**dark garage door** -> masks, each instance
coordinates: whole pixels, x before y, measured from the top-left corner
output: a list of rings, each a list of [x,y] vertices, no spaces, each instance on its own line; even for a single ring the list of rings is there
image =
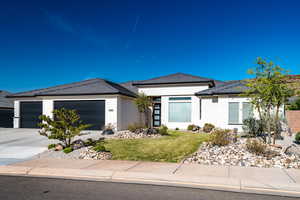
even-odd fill
[[[105,123],[105,101],[103,100],[83,100],[79,101],[75,100],[77,101],[55,101],[54,104],[54,109],[66,108],[67,109],[75,109],[80,116],[80,118],[85,124],[89,124],[92,126],[87,129],[90,130],[98,130],[103,129],[103,127]]]
[[[12,109],[7,109],[5,108],[1,109],[0,107],[0,127],[8,128],[12,128],[13,126],[13,122],[14,110]]]
[[[20,114],[21,128],[38,128],[38,125],[36,125],[40,122],[39,117],[41,114],[42,116],[42,102],[21,102],[20,105]]]

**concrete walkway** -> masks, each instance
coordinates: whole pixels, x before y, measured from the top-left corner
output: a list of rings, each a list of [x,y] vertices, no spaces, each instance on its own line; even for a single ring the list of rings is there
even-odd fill
[[[221,166],[209,166],[194,164],[164,163],[154,162],[118,161],[108,160],[104,161],[94,160],[78,160],[56,159],[37,159],[6,166],[0,166],[0,174],[32,176],[40,176],[90,180],[100,181],[121,182],[178,186],[214,189],[232,191],[271,194],[300,197],[300,170],[292,169],[262,168],[233,167]]]

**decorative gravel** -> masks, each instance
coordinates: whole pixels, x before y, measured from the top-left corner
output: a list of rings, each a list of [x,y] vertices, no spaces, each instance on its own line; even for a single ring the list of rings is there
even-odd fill
[[[157,138],[162,136],[159,134],[148,134],[141,132],[140,133],[136,133],[126,130],[122,131],[119,131],[113,135],[112,134],[111,138],[118,139],[130,139],[147,138]]]
[[[239,166],[254,167],[263,167],[268,168],[272,167],[279,168],[300,168],[300,157],[295,154],[286,154],[282,152],[280,148],[269,146],[267,152],[263,155],[258,155],[251,153],[246,149],[245,145],[246,139],[242,139],[237,142],[230,144],[226,146],[212,146],[207,143],[203,143],[197,152],[193,154],[182,162],[187,163],[191,163],[211,165]]]

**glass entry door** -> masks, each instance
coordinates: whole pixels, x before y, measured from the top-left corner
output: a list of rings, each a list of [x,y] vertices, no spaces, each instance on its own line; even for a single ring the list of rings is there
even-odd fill
[[[161,103],[154,103],[153,110],[153,125],[154,127],[158,127],[161,126]]]

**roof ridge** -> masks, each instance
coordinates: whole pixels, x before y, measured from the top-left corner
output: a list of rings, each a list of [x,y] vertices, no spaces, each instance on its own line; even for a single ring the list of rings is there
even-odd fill
[[[73,83],[68,83],[60,85],[51,86],[46,88],[42,88],[38,89],[30,90],[22,92],[13,93],[13,95],[15,95],[31,92],[35,92],[35,91],[37,92],[43,90],[43,91],[49,89],[53,88],[54,89],[56,87],[61,87],[73,84],[76,84],[85,82],[95,80],[100,78],[92,78],[94,79],[89,79],[81,81],[71,82]]]

